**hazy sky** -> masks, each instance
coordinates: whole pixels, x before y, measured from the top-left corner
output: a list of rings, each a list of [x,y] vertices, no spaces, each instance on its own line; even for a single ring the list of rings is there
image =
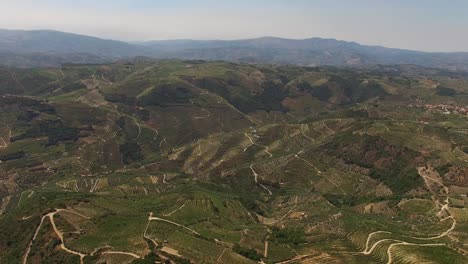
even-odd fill
[[[468,0],[236,0],[232,1],[214,0],[68,0],[0,0],[0,28],[17,29],[52,29],[126,41],[160,39],[238,39],[265,36],[296,38],[320,37],[354,41],[366,44],[431,51],[468,51]]]

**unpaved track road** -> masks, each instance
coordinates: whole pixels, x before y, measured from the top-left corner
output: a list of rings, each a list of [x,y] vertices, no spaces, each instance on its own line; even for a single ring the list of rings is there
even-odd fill
[[[168,216],[170,216],[174,214],[184,208],[189,201],[188,200],[178,208],[171,212],[166,214],[162,214],[167,217]]]
[[[23,264],[27,264],[28,257],[32,246],[34,241],[35,241],[40,230],[46,218],[48,218],[53,228],[54,232],[60,240],[61,242],[61,246],[60,244],[61,249],[71,254],[76,255],[80,257],[80,264],[84,263],[83,259],[87,255],[82,253],[74,251],[66,247],[64,241],[63,234],[64,233],[59,230],[58,229],[55,223],[54,217],[57,213],[62,212],[67,212],[72,213],[85,218],[89,220],[89,218],[78,213],[64,209],[56,209],[55,212],[52,212],[45,215],[41,218],[41,221],[35,232],[33,237],[23,257]]]
[[[12,134],[11,128],[9,131],[8,142],[5,141],[3,137],[0,137],[0,148],[7,148],[10,142],[11,138],[11,132]]]
[[[147,232],[149,228],[149,226],[151,222],[151,213],[150,216],[148,218],[148,222],[144,232],[143,235],[144,238],[150,241],[154,244],[155,248],[159,247],[158,246],[158,243],[153,239],[147,235]]]
[[[84,264],[84,257],[88,256],[88,254],[78,252],[73,250],[66,247],[63,235],[64,233],[57,228],[54,217],[57,213],[64,212],[74,214],[88,220],[92,219],[91,218],[80,213],[66,209],[55,209],[55,211],[47,214],[42,217],[41,221],[34,234],[32,239],[29,244],[23,257],[23,264],[27,264],[27,261],[33,244],[36,239],[41,228],[45,220],[48,218],[52,226],[54,232],[57,236],[61,242],[60,248],[66,252],[80,257],[80,264]],[[142,257],[132,252],[116,251],[106,251],[101,253],[102,255],[115,254],[127,255],[139,259]],[[94,251],[91,255],[94,255]]]
[[[367,239],[366,241],[366,245],[365,249],[361,252],[363,254],[368,255],[373,251],[369,249],[369,245],[371,237],[377,234],[391,234],[391,232],[383,231],[375,231],[377,232],[373,232],[369,234]]]
[[[103,255],[115,254],[120,255],[126,255],[139,259],[141,259],[141,256],[137,255],[137,254],[129,252],[117,251],[107,251],[100,253]]]
[[[0,148],[7,148],[8,146],[8,145],[4,139],[2,138],[4,137],[0,137]]]
[[[457,221],[451,213],[449,209],[450,204],[449,195],[449,190],[447,186],[440,180],[436,178],[432,177],[428,174],[422,173],[424,172],[423,168],[418,168],[418,172],[423,179],[425,183],[427,188],[432,192],[432,184],[430,183],[435,183],[441,187],[444,191],[447,196],[440,210],[437,214],[437,216],[442,216],[444,212],[449,216],[441,220],[441,222],[450,219],[452,219],[453,222],[449,229],[440,234],[436,236],[428,237],[422,237],[402,236],[408,238],[425,241],[438,239],[449,236],[456,227]],[[387,250],[388,261],[387,264],[391,264],[393,261],[392,249],[398,246],[408,246],[425,247],[444,246],[448,246],[443,243],[431,243],[423,244],[411,243],[395,239],[390,239],[388,238],[379,240],[374,243],[371,248],[369,248],[370,242],[371,237],[377,234],[392,234],[391,232],[385,231],[377,231],[369,234],[366,243],[366,248],[360,253],[366,255],[370,255],[376,247],[380,244],[384,242],[390,241],[394,241],[395,243],[390,244]],[[435,197],[436,204],[441,205],[441,204]]]
[[[182,228],[187,230],[197,235],[200,235],[200,233],[190,228],[185,226],[169,220],[160,218],[158,217],[153,217],[151,213],[148,219],[151,221],[160,221],[175,225]]]
[[[258,174],[253,167],[255,165],[251,163],[250,168],[254,177],[254,180],[256,184],[259,184],[260,187],[264,189],[264,190],[268,192],[269,195],[273,195],[272,191],[269,188],[262,184],[258,183],[258,177],[259,175]]]
[[[250,140],[250,141],[252,145],[256,145],[265,149],[265,151],[269,156],[270,158],[274,156],[269,152],[269,147],[267,146],[262,145],[255,143],[251,137],[246,133],[243,134]]]
[[[255,183],[258,183],[258,175],[254,169],[254,167],[253,169],[254,164],[252,164],[251,163],[250,168],[253,174]]]
[[[42,225],[44,221],[48,216],[49,215],[44,215],[41,219],[39,226],[37,227],[32,239],[29,244],[24,255],[23,256],[23,264],[27,264],[27,261],[32,247],[33,243],[36,239]]]
[[[218,264],[220,262],[223,255],[227,249],[228,248],[224,248],[224,249],[221,253],[217,259]]]

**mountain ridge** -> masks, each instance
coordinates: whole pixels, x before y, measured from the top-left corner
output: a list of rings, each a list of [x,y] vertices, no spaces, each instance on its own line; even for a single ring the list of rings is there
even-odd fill
[[[250,39],[230,40],[196,40],[186,39],[145,41],[132,43],[52,30],[12,30],[0,29],[0,55],[13,54],[20,57],[16,59],[10,55],[8,60],[0,57],[0,64],[18,67],[59,66],[64,63],[104,62],[111,62],[117,59],[130,58],[138,56],[167,59],[167,58],[214,61],[219,60],[246,63],[289,64],[303,66],[318,66],[323,65],[340,66],[361,66],[381,64],[385,65],[406,64],[414,64],[420,66],[464,71],[468,71],[468,52],[427,52],[404,49],[397,49],[378,46],[362,45],[356,42],[316,37],[304,39],[290,39],[270,36]],[[48,58],[47,64],[38,59],[30,60],[20,59],[26,55],[35,53],[41,53]],[[85,58],[67,58],[66,54],[86,54],[95,58],[91,60]],[[50,58],[50,56],[62,58]]]

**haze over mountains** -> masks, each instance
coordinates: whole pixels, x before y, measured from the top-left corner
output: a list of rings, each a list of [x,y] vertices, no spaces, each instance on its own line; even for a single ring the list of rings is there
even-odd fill
[[[446,53],[440,52],[434,53],[361,45],[357,43],[328,39],[314,38],[298,40],[269,37],[233,41],[219,40],[204,41],[200,40],[169,40],[127,43],[122,41],[108,40],[87,36],[48,30],[25,31],[21,30],[6,30],[0,29],[0,64],[8,66],[23,67],[55,67],[65,63],[101,63],[139,56],[144,56],[156,58],[168,58],[204,60],[222,60],[234,62],[253,63],[290,64],[304,66],[330,65],[335,66],[361,66],[381,64],[413,64],[422,66],[464,71],[468,70],[468,53]]]

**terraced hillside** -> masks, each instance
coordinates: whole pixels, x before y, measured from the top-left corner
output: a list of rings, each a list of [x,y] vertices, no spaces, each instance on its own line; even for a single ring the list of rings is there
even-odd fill
[[[215,62],[166,60],[154,61],[143,59],[107,65],[66,65],[61,68],[25,69],[0,68],[0,263],[350,263],[468,263],[468,137],[467,132],[468,78],[462,74],[410,66],[378,67],[362,70],[235,64]]]

